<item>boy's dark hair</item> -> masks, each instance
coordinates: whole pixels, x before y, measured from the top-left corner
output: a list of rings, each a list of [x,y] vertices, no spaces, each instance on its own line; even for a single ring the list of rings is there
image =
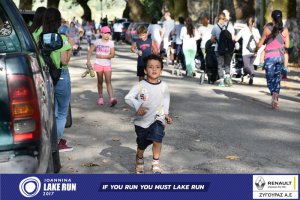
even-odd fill
[[[147,27],[143,25],[141,25],[137,28],[137,32],[138,34],[147,33]]]
[[[163,62],[162,58],[158,55],[154,54],[152,54],[148,56],[143,58],[143,59],[145,66],[144,64],[144,69],[148,68],[147,67],[148,61],[151,60],[155,60],[159,61],[161,65],[161,69],[163,69]]]

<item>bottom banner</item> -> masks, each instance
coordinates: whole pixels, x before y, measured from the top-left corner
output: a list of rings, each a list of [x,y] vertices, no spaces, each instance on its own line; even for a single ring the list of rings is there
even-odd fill
[[[162,199],[183,200],[188,199],[223,200],[273,199],[299,199],[298,187],[299,183],[298,175],[261,175],[239,174],[181,174],[143,175],[127,175],[105,174],[17,174],[2,174],[0,177],[0,199],[6,200],[11,199],[54,199],[91,200],[95,199],[100,200],[107,199],[111,200],[120,199],[157,200]]]

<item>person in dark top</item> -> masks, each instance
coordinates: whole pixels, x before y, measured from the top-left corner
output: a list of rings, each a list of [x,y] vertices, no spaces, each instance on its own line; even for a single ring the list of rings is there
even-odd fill
[[[139,81],[144,80],[145,73],[144,72],[144,64],[145,66],[143,59],[144,58],[152,54],[152,53],[157,54],[158,52],[158,50],[156,46],[154,41],[150,38],[147,37],[147,28],[144,26],[140,26],[139,28],[138,26],[137,32],[139,35],[139,39],[133,42],[131,49],[132,54],[133,53],[135,52],[138,54],[137,67],[137,76],[139,77]]]

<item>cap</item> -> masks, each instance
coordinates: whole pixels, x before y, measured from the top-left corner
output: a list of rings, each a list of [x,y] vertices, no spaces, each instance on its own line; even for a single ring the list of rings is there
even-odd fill
[[[111,33],[111,31],[109,27],[107,26],[103,26],[105,27],[102,27],[100,31],[102,32],[100,33]]]
[[[271,12],[273,13],[271,15],[273,19],[276,19],[280,17],[282,18],[282,12],[279,10],[275,10]]]

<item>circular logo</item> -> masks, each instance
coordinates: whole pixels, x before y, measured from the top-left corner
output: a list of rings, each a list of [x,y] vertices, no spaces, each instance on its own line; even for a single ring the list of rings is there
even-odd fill
[[[36,196],[39,192],[41,188],[41,184],[40,180],[36,177],[29,177],[22,180],[19,185],[19,190],[21,194],[25,197],[32,197]]]

